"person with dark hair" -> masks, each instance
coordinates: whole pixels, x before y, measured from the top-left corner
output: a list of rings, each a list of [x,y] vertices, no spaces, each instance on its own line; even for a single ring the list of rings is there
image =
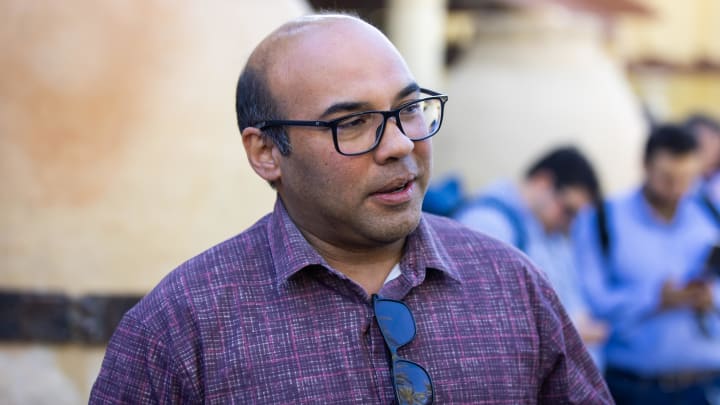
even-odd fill
[[[720,123],[707,115],[699,114],[693,114],[684,122],[684,127],[693,134],[698,143],[701,163],[702,177],[699,184],[698,190],[698,194],[703,204],[707,205],[709,210],[714,210],[715,214],[720,222]]]
[[[720,169],[720,123],[707,115],[701,114],[693,114],[686,119],[684,126],[697,140],[702,163],[702,173],[704,177],[709,178],[716,174]]]
[[[598,241],[596,212],[589,210],[580,214],[574,230],[577,264],[583,271],[583,284],[593,313],[610,324],[611,330],[606,347],[606,379],[617,404],[711,404],[710,395],[717,395],[720,389],[720,322],[712,313],[720,310],[720,280],[708,273],[707,261],[711,248],[720,236],[718,225],[693,195],[692,187],[700,173],[700,161],[696,139],[680,125],[661,125],[652,129],[646,144],[644,158],[645,177],[642,186],[605,202],[605,220],[610,238],[609,247],[603,252]]]
[[[587,346],[598,366],[603,367],[600,346],[607,333],[606,325],[591,318],[582,296],[572,256],[571,242],[567,234],[572,220],[585,205],[600,199],[601,192],[598,179],[592,166],[586,157],[575,147],[561,147],[548,152],[529,167],[522,182],[518,184],[507,180],[498,181],[480,192],[478,196],[462,206],[453,217],[460,222],[472,228],[511,244],[523,251],[545,272]]]
[[[375,27],[353,16],[328,14],[306,16],[283,25],[264,39],[251,55],[237,85],[237,115],[246,156],[255,173],[273,186],[278,196],[273,210],[249,229],[182,264],[125,315],[109,343],[101,370],[93,388],[89,403],[164,404],[390,404],[409,405],[462,403],[549,404],[611,404],[609,392],[548,282],[526,258],[505,245],[470,230],[446,218],[422,214],[421,206],[431,173],[432,138],[440,129],[448,96],[419,87],[395,46]]]
[[[526,219],[537,224],[537,228],[541,233],[552,234],[566,232],[576,213],[586,204],[596,200],[600,194],[599,184],[594,171],[588,160],[575,147],[562,147],[549,152],[532,165],[527,171],[523,182],[517,185],[505,180],[497,182],[481,192],[479,198],[473,203],[467,204],[454,215],[461,222],[485,231],[500,239],[513,244],[526,251],[532,248],[517,241],[524,238],[516,230],[502,211],[497,209],[497,205],[489,203],[491,198],[497,200],[514,209],[528,214]]]

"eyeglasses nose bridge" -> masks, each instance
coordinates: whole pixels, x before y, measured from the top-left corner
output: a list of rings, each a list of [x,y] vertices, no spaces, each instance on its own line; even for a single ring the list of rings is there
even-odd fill
[[[384,135],[386,124],[389,119],[393,117],[395,118],[395,124],[398,128],[402,134],[406,136],[406,134],[402,126],[400,118],[400,110],[395,110],[393,111],[388,111],[382,112],[383,119],[380,125],[377,130],[376,136],[378,140]]]

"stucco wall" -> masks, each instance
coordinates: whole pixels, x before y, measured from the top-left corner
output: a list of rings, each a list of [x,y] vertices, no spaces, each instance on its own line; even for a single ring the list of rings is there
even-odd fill
[[[716,0],[688,0],[684,1],[668,0],[637,0],[653,10],[653,14],[648,17],[631,15],[622,17],[615,26],[616,30],[614,45],[615,51],[623,57],[631,60],[645,58],[681,64],[695,62],[700,59],[710,60],[720,63],[720,3]]]
[[[592,158],[607,190],[614,191],[633,185],[640,177],[640,152],[645,134],[645,124],[638,104],[619,63],[612,59],[605,50],[597,21],[586,15],[572,13],[560,8],[546,7],[482,19],[477,22],[478,37],[461,61],[448,74],[447,89],[450,99],[446,107],[446,120],[440,133],[434,140],[436,180],[450,173],[459,173],[472,193],[498,177],[519,177],[531,162],[548,149],[559,144],[576,144]]]
[[[279,23],[309,10],[307,4],[298,0],[179,2],[152,1],[132,2],[76,0],[64,2],[8,0],[0,2],[0,127],[0,178],[3,186],[0,201],[0,288],[79,293],[127,292],[144,293],[175,266],[204,249],[243,230],[271,208],[275,193],[248,168],[234,116],[234,87],[240,70],[253,46]],[[19,345],[0,346],[0,401],[4,404],[74,404],[86,402],[90,385],[99,368],[102,347]]]

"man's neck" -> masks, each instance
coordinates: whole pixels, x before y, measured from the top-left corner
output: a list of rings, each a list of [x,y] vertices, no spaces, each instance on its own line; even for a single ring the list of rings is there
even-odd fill
[[[404,239],[386,245],[351,249],[328,243],[309,234],[304,235],[308,241],[328,263],[332,267],[345,275],[363,288],[369,294],[377,293],[382,287],[388,275],[394,266],[400,261],[405,243]]]
[[[664,201],[658,198],[651,192],[646,188],[648,187],[643,187],[643,195],[646,200],[651,207],[651,208],[660,218],[666,222],[672,221],[675,216],[677,210],[678,202],[670,202]]]

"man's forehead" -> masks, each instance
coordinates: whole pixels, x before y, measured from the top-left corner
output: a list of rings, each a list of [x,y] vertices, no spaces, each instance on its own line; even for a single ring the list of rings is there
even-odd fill
[[[563,196],[568,200],[582,204],[588,200],[590,200],[592,196],[591,190],[587,187],[582,185],[569,185],[560,190],[562,196]]]
[[[377,94],[382,89],[383,97],[394,96],[414,81],[402,57],[389,40],[376,28],[361,20],[346,16],[312,17],[289,23],[282,27],[264,44],[266,57],[261,68],[268,81],[268,85],[282,109],[286,111],[300,109],[299,113],[309,113],[308,109],[317,109],[311,112],[316,115],[338,103],[359,102],[369,102],[373,88]],[[367,86],[374,82],[379,86]],[[292,105],[304,107],[288,107]]]
[[[251,63],[253,59],[265,60],[280,58],[285,54],[298,46],[298,43],[311,37],[317,37],[318,35],[322,38],[332,39],[332,37],[324,34],[328,31],[342,29],[358,29],[365,30],[368,35],[372,35],[372,31],[377,31],[376,34],[382,34],[369,24],[357,18],[347,15],[333,14],[331,15],[312,15],[304,16],[286,23],[281,26],[266,37],[258,46],[251,56]]]
[[[336,14],[327,14],[323,15],[306,15],[290,21],[282,25],[269,36],[290,37],[300,35],[306,32],[339,23],[344,24],[370,25],[361,20],[350,15]]]
[[[699,124],[697,128],[697,133],[702,137],[711,139],[720,137],[720,130],[716,129],[711,126],[703,124]]]
[[[679,153],[666,149],[658,149],[653,156],[655,161],[660,161],[670,163],[677,163],[690,161],[694,160],[698,158],[698,150],[695,149]]]
[[[688,171],[692,172],[700,169],[700,158],[697,152],[695,151],[679,154],[675,154],[669,151],[661,150],[654,155],[650,162],[650,167],[658,171],[679,171],[683,172]]]

